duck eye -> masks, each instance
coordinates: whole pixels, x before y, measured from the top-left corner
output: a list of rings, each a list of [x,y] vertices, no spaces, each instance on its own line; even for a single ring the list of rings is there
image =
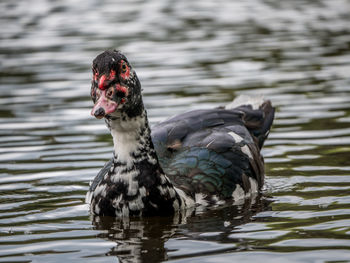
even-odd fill
[[[107,92],[107,96],[110,97],[112,97],[114,92],[113,93],[113,89],[109,89]]]
[[[124,61],[121,67],[122,73],[125,73],[127,70],[127,66],[125,62]]]

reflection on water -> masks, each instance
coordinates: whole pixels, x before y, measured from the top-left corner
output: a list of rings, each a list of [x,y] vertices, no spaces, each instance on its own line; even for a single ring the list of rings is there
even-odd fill
[[[350,4],[348,0],[288,1],[267,0],[229,1],[171,1],[167,0],[133,1],[56,1],[46,0],[20,1],[2,0],[0,4],[0,91],[0,261],[25,262],[117,262],[157,262],[168,260],[175,262],[220,262],[268,260],[274,262],[321,262],[348,261],[350,252],[350,127],[350,33]],[[92,103],[89,98],[91,60],[106,48],[118,48],[125,52],[137,71],[144,89],[144,100],[152,124],[178,113],[193,109],[215,107],[229,102],[238,94],[264,94],[278,109],[273,129],[263,151],[265,157],[267,177],[263,197],[236,207],[199,211],[173,218],[155,218],[135,219],[126,222],[105,218],[91,218],[84,200],[89,182],[111,156],[112,141],[103,123],[90,117]]]
[[[120,262],[147,262],[151,259],[167,260],[169,258],[174,259],[192,256],[198,256],[214,254],[242,250],[246,245],[245,241],[232,235],[232,228],[253,221],[252,217],[258,212],[270,209],[268,200],[259,196],[247,201],[241,205],[205,210],[199,208],[185,211],[172,217],[151,217],[149,218],[124,220],[107,217],[100,217],[96,216],[92,217],[94,228],[102,231],[97,237],[116,242],[116,246],[110,249],[107,254],[112,256],[117,256]],[[260,229],[259,223],[252,224],[256,230]],[[268,234],[271,239],[271,232]]]

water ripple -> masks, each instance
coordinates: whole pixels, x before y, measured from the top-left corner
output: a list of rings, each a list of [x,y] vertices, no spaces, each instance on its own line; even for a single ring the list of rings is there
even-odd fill
[[[115,262],[116,258],[121,262],[164,262],[222,262],[267,260],[271,262],[332,262],[349,260],[350,210],[350,146],[350,69],[349,4],[348,0],[320,1],[219,1],[127,1],[59,1],[35,0],[30,2],[5,0],[0,2],[1,17],[0,79],[0,260],[16,262]],[[103,122],[90,117],[92,103],[89,97],[91,61],[98,53],[108,48],[117,48],[124,51],[136,69],[142,84],[145,104],[152,124],[187,110],[217,107],[228,103],[239,94],[262,95],[271,100],[277,111],[273,129],[263,149],[266,166],[266,178],[262,197],[247,200],[240,206],[200,211],[182,218],[145,218],[124,224],[115,220],[90,216],[84,201],[89,182],[112,155],[112,141]]]

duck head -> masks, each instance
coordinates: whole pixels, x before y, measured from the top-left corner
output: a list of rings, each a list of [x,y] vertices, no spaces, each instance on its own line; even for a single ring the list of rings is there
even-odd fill
[[[124,113],[131,117],[139,115],[143,108],[141,93],[141,85],[135,72],[125,56],[121,52],[116,50],[110,51],[108,50],[98,55],[93,61],[92,70],[93,74],[91,90],[91,97],[94,103],[94,106],[91,112],[91,115],[99,119],[103,118],[112,119],[117,119]]]

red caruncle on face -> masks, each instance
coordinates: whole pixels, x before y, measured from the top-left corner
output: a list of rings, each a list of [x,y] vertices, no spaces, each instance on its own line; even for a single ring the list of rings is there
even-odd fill
[[[116,76],[116,72],[113,70],[111,70],[108,75],[104,74],[101,76],[100,77],[98,81],[98,88],[102,90],[106,89],[115,78]]]

